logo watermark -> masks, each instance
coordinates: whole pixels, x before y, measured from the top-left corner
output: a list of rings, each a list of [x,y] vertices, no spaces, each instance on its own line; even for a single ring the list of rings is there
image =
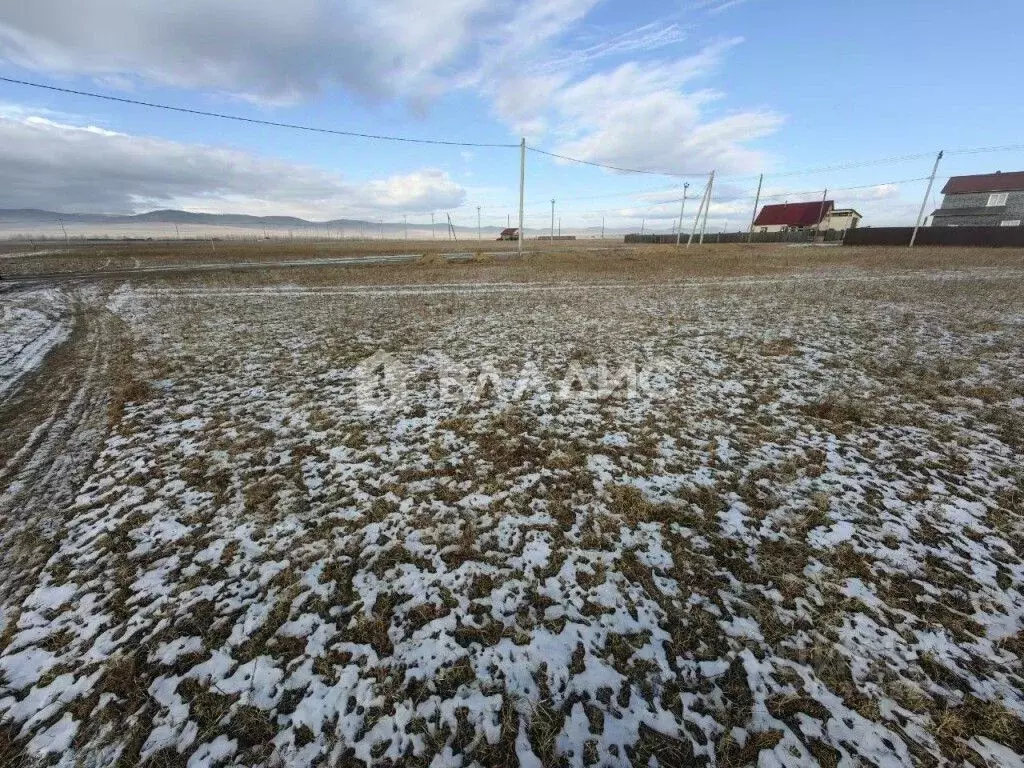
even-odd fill
[[[355,383],[355,397],[359,408],[370,411],[398,410],[413,400],[422,402],[424,398],[446,405],[488,402],[519,402],[530,399],[557,401],[598,401],[608,399],[664,399],[675,394],[674,373],[679,364],[664,358],[617,361],[600,358],[588,364],[573,360],[559,366],[547,367],[533,359],[514,367],[492,358],[469,362],[455,360],[440,353],[407,362],[388,352],[379,350],[355,367],[352,376]]]

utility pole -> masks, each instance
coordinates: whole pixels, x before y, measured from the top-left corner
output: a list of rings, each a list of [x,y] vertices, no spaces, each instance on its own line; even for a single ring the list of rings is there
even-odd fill
[[[686,181],[683,188],[683,194],[678,224],[677,233],[676,244],[678,247],[681,243],[681,236],[685,206],[687,198],[687,191],[690,184]]]
[[[554,237],[554,232],[555,210],[555,204],[556,200],[553,198],[551,201],[551,221],[550,236],[552,240]]]
[[[759,180],[754,207],[749,230],[748,231],[748,243],[752,242],[753,231],[757,215],[760,197],[762,189],[764,174],[759,175]]]
[[[712,195],[715,173],[714,169],[710,174],[707,195],[706,205],[705,205],[703,222],[701,227],[700,244],[703,245]]]
[[[519,228],[517,241],[518,249],[518,255],[522,256],[522,245],[525,234],[524,231],[524,198],[525,176],[526,141],[524,136],[520,143],[521,157],[520,177],[519,200]]]
[[[478,241],[482,241],[481,217],[481,207],[477,205],[478,221]]]
[[[379,221],[379,239],[383,241],[383,220],[382,217]],[[328,235],[329,233],[329,228],[328,230]]]
[[[601,239],[603,240],[605,236],[605,216],[602,216],[601,235]]]
[[[432,240],[436,240],[435,219],[435,215],[433,211],[431,214],[431,220]]]
[[[69,251],[70,249],[69,239],[67,231],[65,227],[62,219],[59,219],[59,223],[61,228],[64,235],[66,250]]]
[[[179,227],[177,223],[175,223],[176,239],[180,240],[180,232]]]
[[[933,168],[922,203],[913,233],[908,247],[913,248],[915,244],[919,229],[920,229],[929,197],[935,180],[939,164],[944,155],[944,151],[940,151],[937,156]]]
[[[645,231],[645,218],[642,218],[641,231],[641,236],[643,236]]]
[[[710,189],[710,184],[705,187],[697,213],[695,217],[693,227],[689,236],[687,247],[691,246],[697,231],[706,202],[707,202]]]
[[[819,212],[819,218],[818,222],[816,226],[816,234],[820,234],[821,230],[821,224],[824,218],[826,201],[827,201],[828,190],[827,187],[824,191],[820,209]]]

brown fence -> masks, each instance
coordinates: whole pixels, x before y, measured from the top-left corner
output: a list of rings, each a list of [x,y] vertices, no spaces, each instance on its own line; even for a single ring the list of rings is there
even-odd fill
[[[915,244],[925,246],[1024,247],[1024,227],[1007,227],[960,226],[956,227],[925,227],[920,230]],[[883,228],[866,227],[848,231],[844,243],[846,245],[873,246],[908,246],[913,232],[912,227],[901,227]]]
[[[843,231],[830,230],[826,232],[817,232],[813,230],[803,230],[794,232],[756,233],[751,236],[746,232],[716,233],[705,233],[704,244],[733,244],[750,242],[757,243],[808,243],[817,241],[832,242],[843,241]],[[625,236],[625,243],[675,244],[677,235],[648,235],[630,234]],[[686,244],[689,238],[689,234],[685,232],[681,238],[681,244]],[[693,242],[698,242],[696,237]]]

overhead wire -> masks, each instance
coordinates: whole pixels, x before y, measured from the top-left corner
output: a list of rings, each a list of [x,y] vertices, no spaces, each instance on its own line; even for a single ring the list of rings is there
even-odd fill
[[[532,152],[540,154],[570,162],[627,173],[665,176],[683,178],[708,176],[708,172],[693,172],[683,173],[630,168],[577,158],[552,152],[526,145],[526,149]]]
[[[521,147],[520,143],[483,142],[424,138],[378,134],[278,121],[172,105],[0,76],[0,82],[49,91],[184,114],[284,129],[381,141],[426,145],[480,148],[514,149]],[[708,172],[680,172],[633,168],[589,160],[547,150],[526,144],[525,148],[531,152],[564,161],[614,171],[620,173],[659,176],[683,179],[708,176]],[[769,174],[772,179],[850,170],[919,160],[932,157],[934,153],[913,153],[869,160],[864,160]],[[960,156],[989,153],[1024,151],[1024,143],[997,146],[965,148],[947,151],[947,156]],[[564,202],[621,197],[659,192],[663,189],[647,189],[586,196],[564,197],[558,198]],[[903,184],[921,181],[925,178],[920,178],[836,188],[835,192],[848,191],[892,184]],[[816,190],[762,194],[760,198],[768,200],[814,194]],[[683,198],[678,197],[653,204],[645,209],[678,202]],[[750,174],[716,176],[720,180],[748,178]],[[506,210],[508,206],[480,206],[482,210]],[[754,195],[729,199],[731,201],[753,199]]]
[[[894,185],[899,185],[927,181],[929,177],[921,177],[917,178],[897,180],[845,187],[829,188],[827,192],[842,192]],[[818,190],[788,191],[760,195],[760,200],[767,200],[784,199],[792,197],[803,197],[811,195],[820,195],[824,192],[823,188]],[[641,212],[653,210],[665,205],[676,204],[682,201],[681,196],[653,203],[634,210]],[[748,202],[758,199],[756,195],[750,194],[719,199],[719,203]],[[611,212],[622,209],[605,209],[599,212]],[[692,200],[697,198],[686,198]]]
[[[518,148],[520,144],[475,142],[405,137],[368,133],[268,120],[237,115],[183,107],[56,86],[0,76],[0,81],[18,85],[115,102],[193,115],[286,129],[375,140],[420,144],[483,148]]]
[[[47,84],[0,75],[0,82],[101,100],[212,118],[287,129],[376,140],[419,144],[485,148],[520,148],[520,143],[481,142],[446,139],[432,139],[386,135],[268,120],[239,115],[185,107]],[[775,178],[831,172],[917,160],[932,157],[934,152],[907,154],[770,174]],[[682,172],[632,168],[579,158],[527,145],[526,150],[565,161],[626,173],[686,178],[706,176],[709,172]],[[1015,151],[1024,151],[1024,143],[983,147],[964,148],[946,151],[945,155],[966,155]],[[719,175],[721,179],[747,177],[751,174]]]

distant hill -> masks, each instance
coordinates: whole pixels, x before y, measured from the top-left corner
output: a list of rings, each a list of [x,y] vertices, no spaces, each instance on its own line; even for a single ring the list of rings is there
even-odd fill
[[[0,222],[5,223],[17,222],[58,223],[62,221],[66,224],[194,224],[212,226],[241,227],[306,227],[332,225],[345,226],[377,226],[377,223],[345,220],[338,220],[326,222],[313,222],[296,217],[282,216],[255,216],[240,214],[210,214],[168,209],[157,210],[139,214],[106,214],[66,213],[34,209],[0,209]]]
[[[67,213],[35,209],[0,209],[0,236],[14,236],[33,233],[44,236],[63,236],[62,225],[71,237],[115,235],[148,235],[160,237],[175,234],[174,227],[180,227],[182,235],[199,236],[201,232],[241,234],[248,232],[250,237],[265,230],[277,236],[287,235],[306,236],[314,233],[347,236],[374,237],[381,233],[389,237],[401,237],[406,229],[404,223],[343,219],[316,222],[289,216],[256,216],[240,214],[214,214],[165,209],[130,215],[121,214]],[[565,228],[564,233],[584,238],[600,237],[601,227]],[[408,228],[411,237],[430,237],[430,225],[409,223]],[[477,233],[477,227],[456,225],[455,230],[459,239],[473,239]],[[495,239],[504,226],[484,226],[480,232],[485,239]],[[440,216],[433,232],[439,240],[447,238],[447,223]],[[527,228],[526,237],[548,234],[548,227]],[[607,228],[606,234],[610,236],[620,235],[631,230]]]

